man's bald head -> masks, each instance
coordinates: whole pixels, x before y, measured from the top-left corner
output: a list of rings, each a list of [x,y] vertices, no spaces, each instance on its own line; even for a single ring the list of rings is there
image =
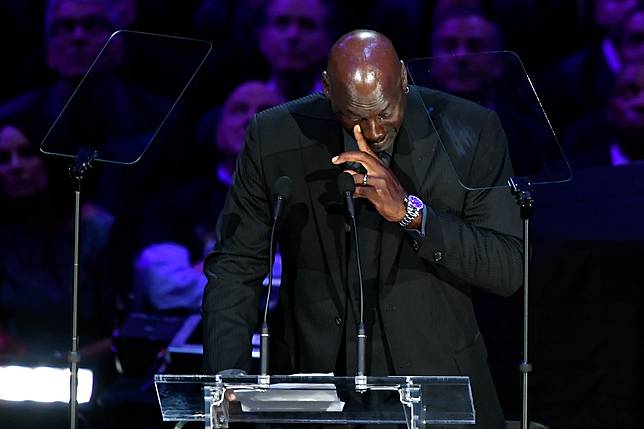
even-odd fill
[[[400,61],[391,41],[382,34],[368,30],[356,30],[341,37],[333,46],[329,56],[327,68],[323,75],[325,93],[330,99],[341,123],[348,130],[352,130],[354,125],[359,124],[367,141],[375,151],[381,151],[392,145],[403,119],[406,101],[404,96],[407,86],[406,69]]]
[[[327,68],[327,77],[332,88],[338,85],[338,89],[357,89],[363,91],[367,91],[380,84],[386,84],[395,85],[400,83],[401,65],[396,52],[390,40],[383,35],[373,31],[359,30],[347,34],[334,43],[329,56]]]

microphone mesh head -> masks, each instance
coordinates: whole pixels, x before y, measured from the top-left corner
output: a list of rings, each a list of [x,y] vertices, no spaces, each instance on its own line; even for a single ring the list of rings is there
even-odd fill
[[[340,193],[344,195],[347,191],[352,195],[355,190],[355,183],[352,175],[346,172],[343,172],[338,175],[337,182]]]
[[[273,193],[281,196],[285,199],[288,199],[290,195],[292,182],[288,176],[281,176],[274,182],[273,187]]]

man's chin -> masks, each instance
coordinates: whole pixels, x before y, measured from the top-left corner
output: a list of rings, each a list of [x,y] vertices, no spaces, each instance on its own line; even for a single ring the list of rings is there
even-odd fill
[[[395,139],[395,134],[393,137],[384,139],[383,141],[374,143],[370,143],[368,144],[371,149],[375,152],[378,153],[384,151],[388,149],[392,146]]]

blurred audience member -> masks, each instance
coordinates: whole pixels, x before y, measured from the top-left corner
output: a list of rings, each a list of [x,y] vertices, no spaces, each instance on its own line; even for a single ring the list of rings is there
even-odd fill
[[[115,72],[123,52],[120,43],[110,43],[110,49],[104,50],[90,77],[84,81],[82,89],[76,93],[48,138],[50,151],[64,153],[73,156],[78,146],[97,148],[99,158],[133,162],[145,148],[172,105],[171,101],[144,91],[139,88],[125,83],[117,78]],[[127,20],[128,13],[120,14],[121,9],[114,6],[116,0],[49,0],[46,7],[45,26],[48,65],[58,78],[54,84],[24,94],[0,107],[0,118],[18,115],[49,125],[53,124],[113,31]],[[155,143],[146,153],[145,158],[134,168],[100,165],[86,178],[85,197],[116,214],[134,204],[143,195],[147,195],[163,183],[163,177],[150,178],[154,171],[180,159],[177,135],[185,139],[186,133],[179,124],[181,115],[175,114],[157,136]],[[36,138],[37,143],[44,137],[44,133]]]
[[[228,187],[232,182],[236,158],[243,145],[247,126],[254,114],[285,101],[270,85],[255,81],[240,84],[225,101],[215,132],[210,137],[210,141],[215,147],[218,157],[215,168],[208,179],[194,182],[173,189],[151,204],[147,209],[144,216],[146,220],[142,230],[142,243],[144,247],[137,260],[135,268],[136,286],[140,300],[139,307],[149,310],[186,310],[195,312],[199,310],[206,280],[202,267],[203,258],[214,246],[215,223],[222,207]]]
[[[73,210],[71,190],[60,185],[60,178],[40,153],[31,136],[39,134],[33,121],[0,121],[0,198],[2,209],[0,213],[0,330],[4,330],[13,341],[19,344],[25,358],[36,358],[41,361],[56,360],[60,363],[66,363],[66,352],[71,346],[71,302],[73,250]],[[82,339],[81,350],[93,350],[108,355],[112,321],[113,300],[110,285],[105,282],[104,253],[113,219],[104,211],[86,204],[82,209],[80,250],[79,321],[79,334]],[[84,354],[85,362],[93,357]]]
[[[47,62],[50,68],[58,74],[60,85],[65,85],[65,90],[69,92],[75,88],[80,78],[85,74],[112,32],[118,25],[118,16],[110,0],[51,0],[47,3],[45,18],[45,30],[47,45]]]
[[[641,0],[594,0],[594,18],[603,33],[603,38],[561,61],[544,75],[539,90],[545,108],[557,132],[561,132],[574,121],[600,107],[609,95],[617,73],[621,70],[622,64],[618,51],[620,36],[630,13],[637,7]]]
[[[330,33],[332,17],[329,3],[324,0],[269,0],[266,5],[258,36],[259,48],[266,59],[270,69],[269,85],[286,99],[291,100],[321,90],[321,74],[332,37]]]
[[[330,0],[267,0],[261,8],[259,2],[253,3],[258,10],[257,37],[253,42],[257,44],[269,68],[266,83],[285,100],[292,100],[322,90],[321,77],[334,28],[330,24],[332,9]],[[201,116],[196,138],[201,146],[205,140],[209,146],[209,137],[213,132],[216,120],[220,113],[220,107],[214,107]],[[255,69],[252,80],[261,78],[264,73]],[[209,71],[216,74],[219,79],[226,71]],[[234,69],[234,73],[246,74],[247,70]],[[246,55],[245,51],[239,49],[239,55]]]
[[[502,37],[497,24],[485,16],[479,8],[449,8],[445,7],[436,11],[433,29],[430,38],[430,52],[432,56],[443,57],[439,60],[433,61],[431,74],[436,81],[438,89],[493,107],[494,100],[489,100],[489,87],[492,81],[500,76],[503,66],[497,56],[482,53],[501,50],[502,46]]]
[[[502,36],[497,23],[487,17],[483,10],[477,7],[459,8],[442,7],[436,11],[434,17],[433,30],[431,34],[430,47],[431,54],[435,56],[451,54],[462,55],[498,50],[502,48]]]
[[[45,124],[51,124],[60,112],[65,102],[90,66],[108,38],[115,25],[116,19],[112,12],[110,0],[51,0],[46,4],[45,17],[46,61],[48,66],[56,74],[56,83],[52,86],[29,92],[0,107],[0,116],[6,116],[10,113],[23,112],[38,114],[38,119]]]
[[[644,161],[644,58],[636,62],[626,64],[618,76],[613,90],[605,106],[600,110],[583,118],[572,126],[566,134],[563,141],[564,150],[569,158],[573,168],[580,168],[612,165],[616,166]]]
[[[641,3],[629,16],[625,23],[623,30],[620,36],[619,48],[618,48],[620,60],[626,63],[637,61],[644,59],[644,3]]]

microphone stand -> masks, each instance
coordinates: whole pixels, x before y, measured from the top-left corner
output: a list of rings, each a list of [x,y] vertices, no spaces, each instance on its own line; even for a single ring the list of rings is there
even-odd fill
[[[270,237],[269,260],[268,287],[264,312],[264,316],[260,336],[260,370],[259,383],[263,385],[268,385],[270,380],[268,372],[269,366],[269,345],[270,335],[267,321],[268,311],[273,281],[274,249],[274,235],[277,224],[279,220],[279,209],[277,209],[274,219]],[[284,199],[283,195],[278,195],[278,200],[277,205],[280,206]]]
[[[529,219],[533,212],[534,200],[531,193],[531,183],[527,177],[509,177],[508,183],[520,206],[520,215],[523,222],[524,247],[523,250],[524,298],[523,327],[523,359],[519,367],[522,377],[522,404],[521,429],[529,429],[528,414],[528,375],[532,370],[532,366],[528,360],[529,294]]]
[[[356,388],[357,390],[362,391],[366,390],[366,377],[365,373],[366,363],[366,332],[363,319],[364,311],[364,302],[363,279],[362,271],[361,267],[358,237],[357,226],[355,215],[351,215],[352,225],[355,244],[356,260],[360,290],[360,317],[357,328],[357,364],[355,380]]]
[[[79,149],[77,153],[74,161],[69,167],[69,174],[72,178],[74,182],[75,200],[74,225],[73,272],[72,299],[72,343],[71,350],[68,355],[68,360],[70,364],[70,392],[69,407],[70,429],[76,429],[78,422],[78,407],[77,398],[78,376],[78,365],[80,361],[78,329],[78,300],[79,278],[79,256],[80,252],[79,248],[80,238],[80,207],[81,183],[84,175],[91,166],[91,162],[95,159],[97,152],[91,149]]]
[[[270,335],[267,320],[273,281],[274,249],[274,237],[279,221],[284,202],[290,196],[291,188],[291,179],[287,176],[281,176],[275,182],[273,186],[274,192],[277,196],[271,231],[269,246],[269,259],[268,288],[265,305],[260,337],[260,367],[259,384],[263,386],[268,386],[270,379],[268,372],[269,362],[269,345]]]
[[[338,178],[338,185],[345,198],[347,209],[352,225],[358,277],[360,294],[360,308],[359,321],[357,327],[357,356],[355,381],[356,391],[363,392],[367,390],[366,381],[366,340],[367,338],[364,323],[364,291],[359,244],[358,231],[352,194],[355,189],[355,185],[352,176],[347,173],[341,173]]]

